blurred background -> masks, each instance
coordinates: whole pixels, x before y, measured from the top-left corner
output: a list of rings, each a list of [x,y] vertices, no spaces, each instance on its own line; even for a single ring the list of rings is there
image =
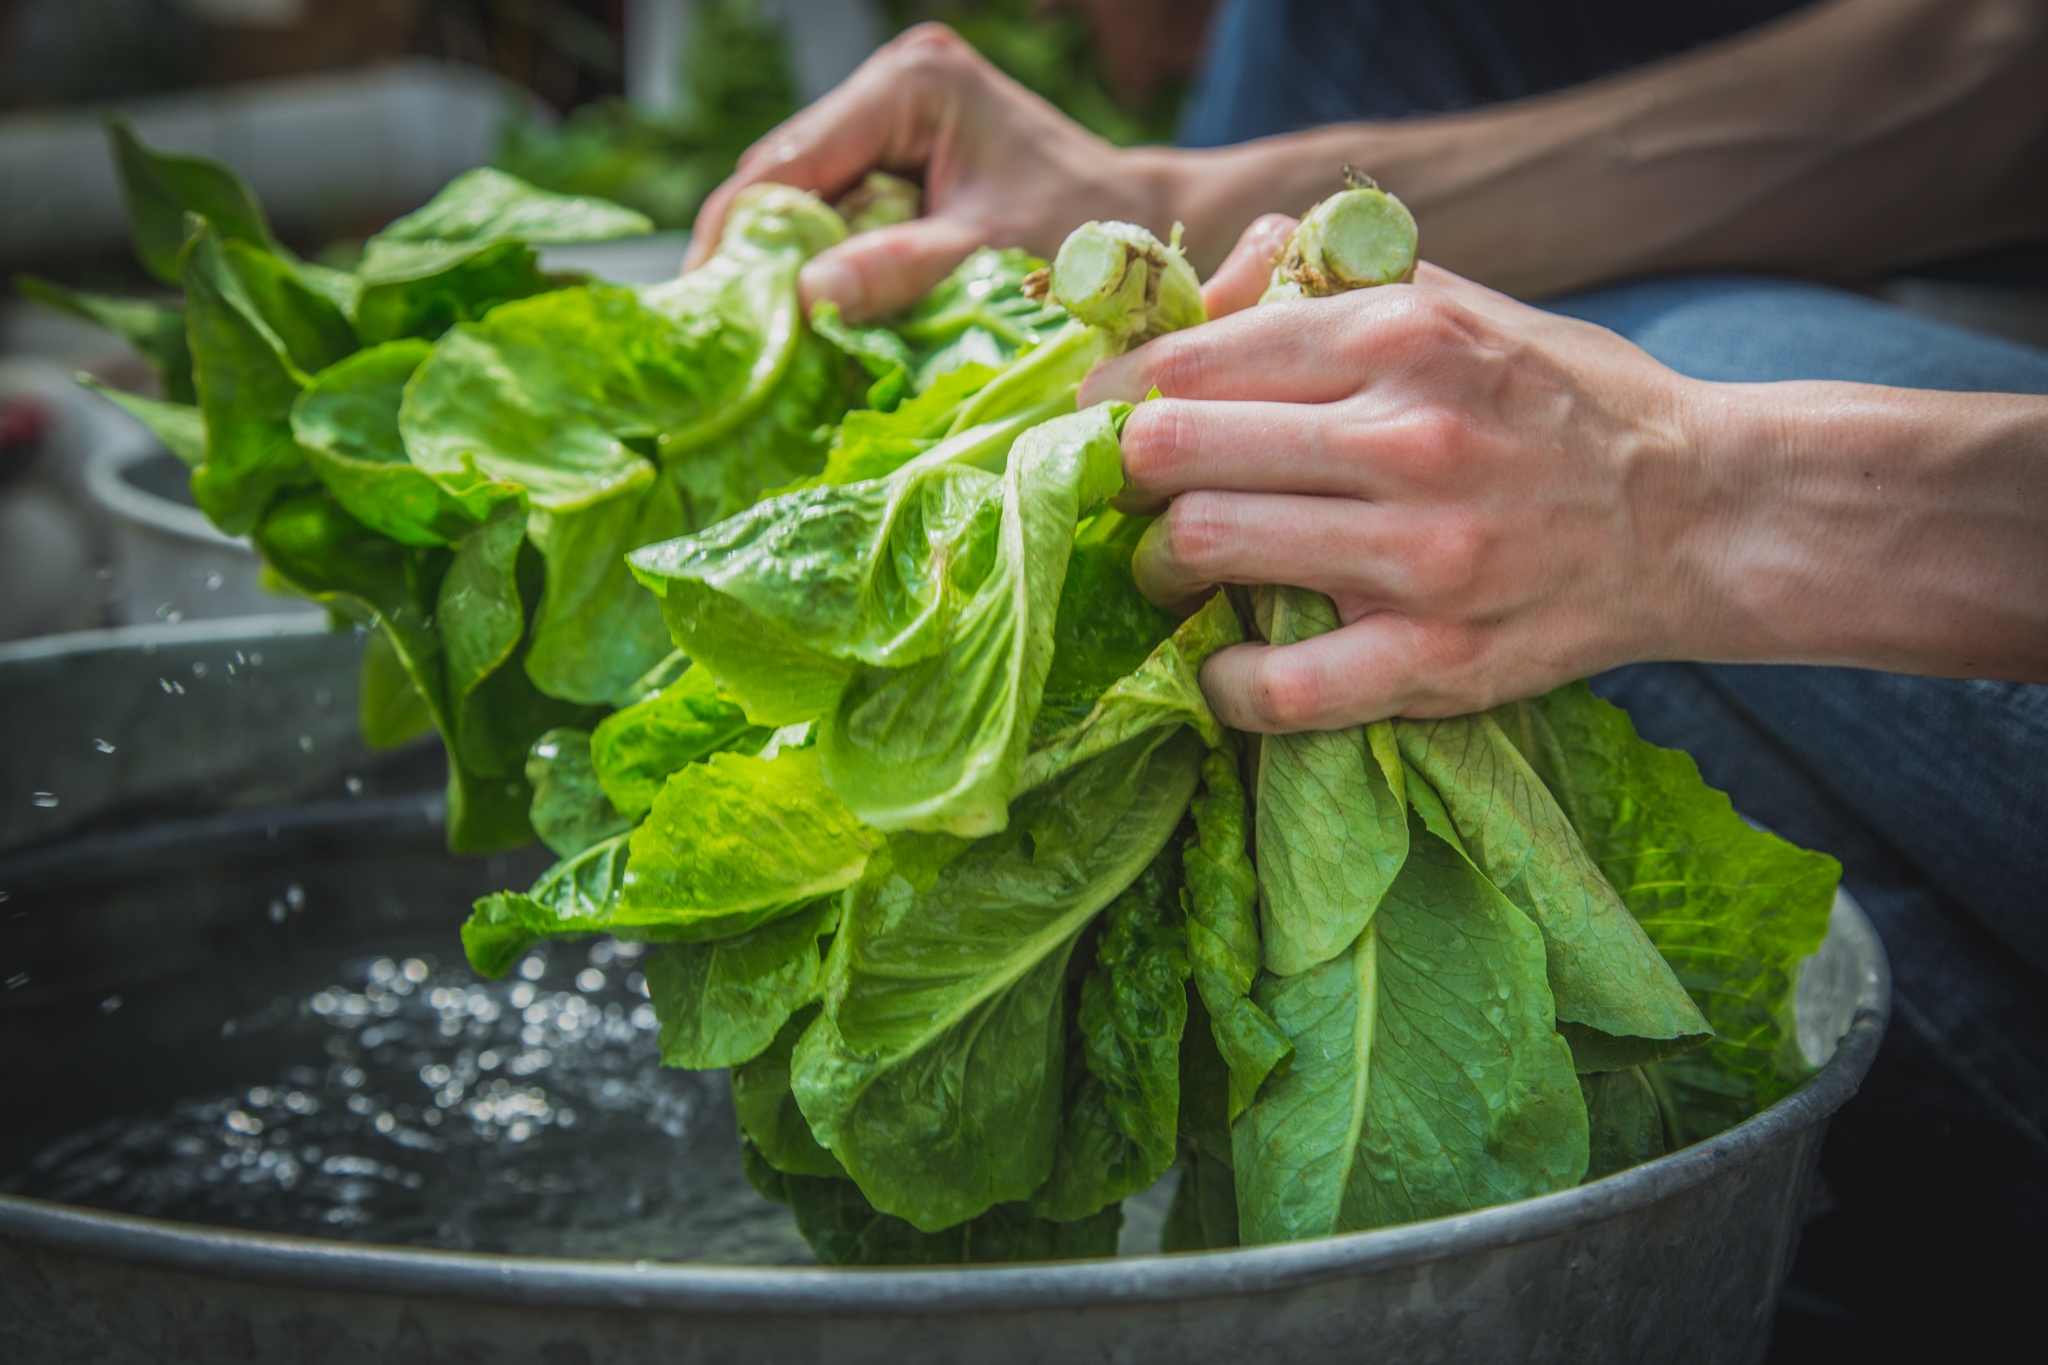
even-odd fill
[[[662,231],[627,242],[549,250],[544,264],[633,282],[674,274],[698,203],[761,133],[841,80],[890,35],[926,18],[949,22],[1002,68],[1102,135],[1120,143],[1169,140],[1214,0],[340,0],[0,0],[0,282],[30,273],[72,288],[135,297],[171,296],[134,261],[101,120],[108,109],[127,115],[149,145],[225,160],[249,181],[285,242],[306,257],[346,267],[369,235],[467,169],[493,164],[549,189],[611,198],[650,215]],[[73,381],[81,371],[119,388],[151,392],[152,370],[112,333],[9,288],[0,291],[0,641],[91,628],[293,610],[257,587],[255,560],[243,543],[218,534],[190,504],[183,468],[134,421]]]

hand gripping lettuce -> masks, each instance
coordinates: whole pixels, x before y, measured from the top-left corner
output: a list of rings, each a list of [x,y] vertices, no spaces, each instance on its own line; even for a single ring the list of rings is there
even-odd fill
[[[881,479],[801,490],[770,499],[707,532],[639,550],[632,569],[658,596],[676,646],[709,670],[756,724],[777,725],[815,719],[826,780],[865,822],[881,830],[922,830],[972,837],[1002,829],[1051,668],[1053,628],[1079,521],[1121,487],[1118,406],[1043,421],[1050,412],[1067,409],[1087,363],[1156,325],[1199,316],[1199,298],[1183,299],[1174,280],[1193,277],[1177,253],[1154,242],[1154,255],[1129,259],[1112,306],[1095,310],[1111,327],[1071,323],[971,397],[951,418],[950,435]],[[1063,266],[1054,266],[1053,290],[1062,299]],[[1179,301],[1162,312],[1160,291]],[[1091,266],[1083,282],[1100,286]]]

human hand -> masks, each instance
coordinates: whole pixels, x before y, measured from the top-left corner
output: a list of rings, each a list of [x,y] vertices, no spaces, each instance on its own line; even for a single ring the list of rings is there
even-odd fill
[[[713,251],[734,196],[744,187],[764,181],[786,183],[834,198],[876,169],[923,178],[925,215],[910,222],[861,234],[807,262],[800,281],[805,304],[829,298],[852,320],[887,315],[913,304],[973,250],[987,244],[1020,246],[1050,258],[1070,229],[1091,218],[1115,218],[1144,224],[1164,236],[1171,225],[1155,169],[1162,152],[1113,148],[1001,73],[949,29],[929,23],[910,30],[880,49],[847,81],[764,137],[742,157],[734,175],[708,198],[698,214],[685,269],[701,263]]]
[[[1203,687],[1226,724],[1261,732],[1336,727],[1393,715],[1436,716],[1469,713],[1634,659],[1702,655],[1704,573],[1691,547],[1712,544],[1713,480],[1696,478],[1694,411],[1715,387],[1684,379],[1604,329],[1542,312],[1426,265],[1413,284],[1259,307],[1187,332],[1170,334],[1100,366],[1081,391],[1081,403],[1165,394],[1136,408],[1122,434],[1129,510],[1164,511],[1140,544],[1133,569],[1144,592],[1161,605],[1188,606],[1220,583],[1297,585],[1330,595],[1344,624],[1331,634],[1283,647],[1244,645],[1220,652],[1204,666]],[[1263,246],[1251,244],[1210,282],[1218,305],[1241,304]]]

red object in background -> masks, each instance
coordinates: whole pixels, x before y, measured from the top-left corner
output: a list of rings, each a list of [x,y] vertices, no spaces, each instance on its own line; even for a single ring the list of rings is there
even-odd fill
[[[33,398],[16,396],[0,400],[0,485],[4,485],[25,474],[33,465],[40,451],[42,438],[51,425],[51,415],[44,404]]]

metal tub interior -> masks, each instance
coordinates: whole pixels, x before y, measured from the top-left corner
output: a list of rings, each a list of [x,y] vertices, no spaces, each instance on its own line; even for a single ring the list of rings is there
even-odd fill
[[[1797,1093],[1717,1138],[1576,1190],[1448,1219],[1337,1238],[1224,1252],[991,1268],[856,1270],[558,1259],[425,1250],[208,1228],[0,1194],[0,1358],[12,1362],[601,1362],[1274,1361],[1730,1362],[1760,1359],[1797,1238],[1828,1117],[1857,1089],[1882,1037],[1890,995],[1885,956],[1869,921],[1845,898],[1836,903],[1828,944],[1803,972],[1798,1003],[1802,1047],[1825,1064]],[[256,887],[289,872],[311,892],[296,940],[373,950],[397,935],[452,937],[470,895],[527,877],[542,858],[454,859],[440,850],[436,799],[417,790],[430,761],[365,755],[352,735],[354,641],[276,621],[101,635],[0,651],[0,977],[28,981],[0,995],[0,1177],[56,1133],[102,1117],[79,1078],[93,1068],[152,1067],[151,1083],[176,1090],[181,1055],[202,1063],[233,1003],[193,992],[199,964],[276,950]],[[115,989],[154,1006],[108,1015],[98,1003]]]

